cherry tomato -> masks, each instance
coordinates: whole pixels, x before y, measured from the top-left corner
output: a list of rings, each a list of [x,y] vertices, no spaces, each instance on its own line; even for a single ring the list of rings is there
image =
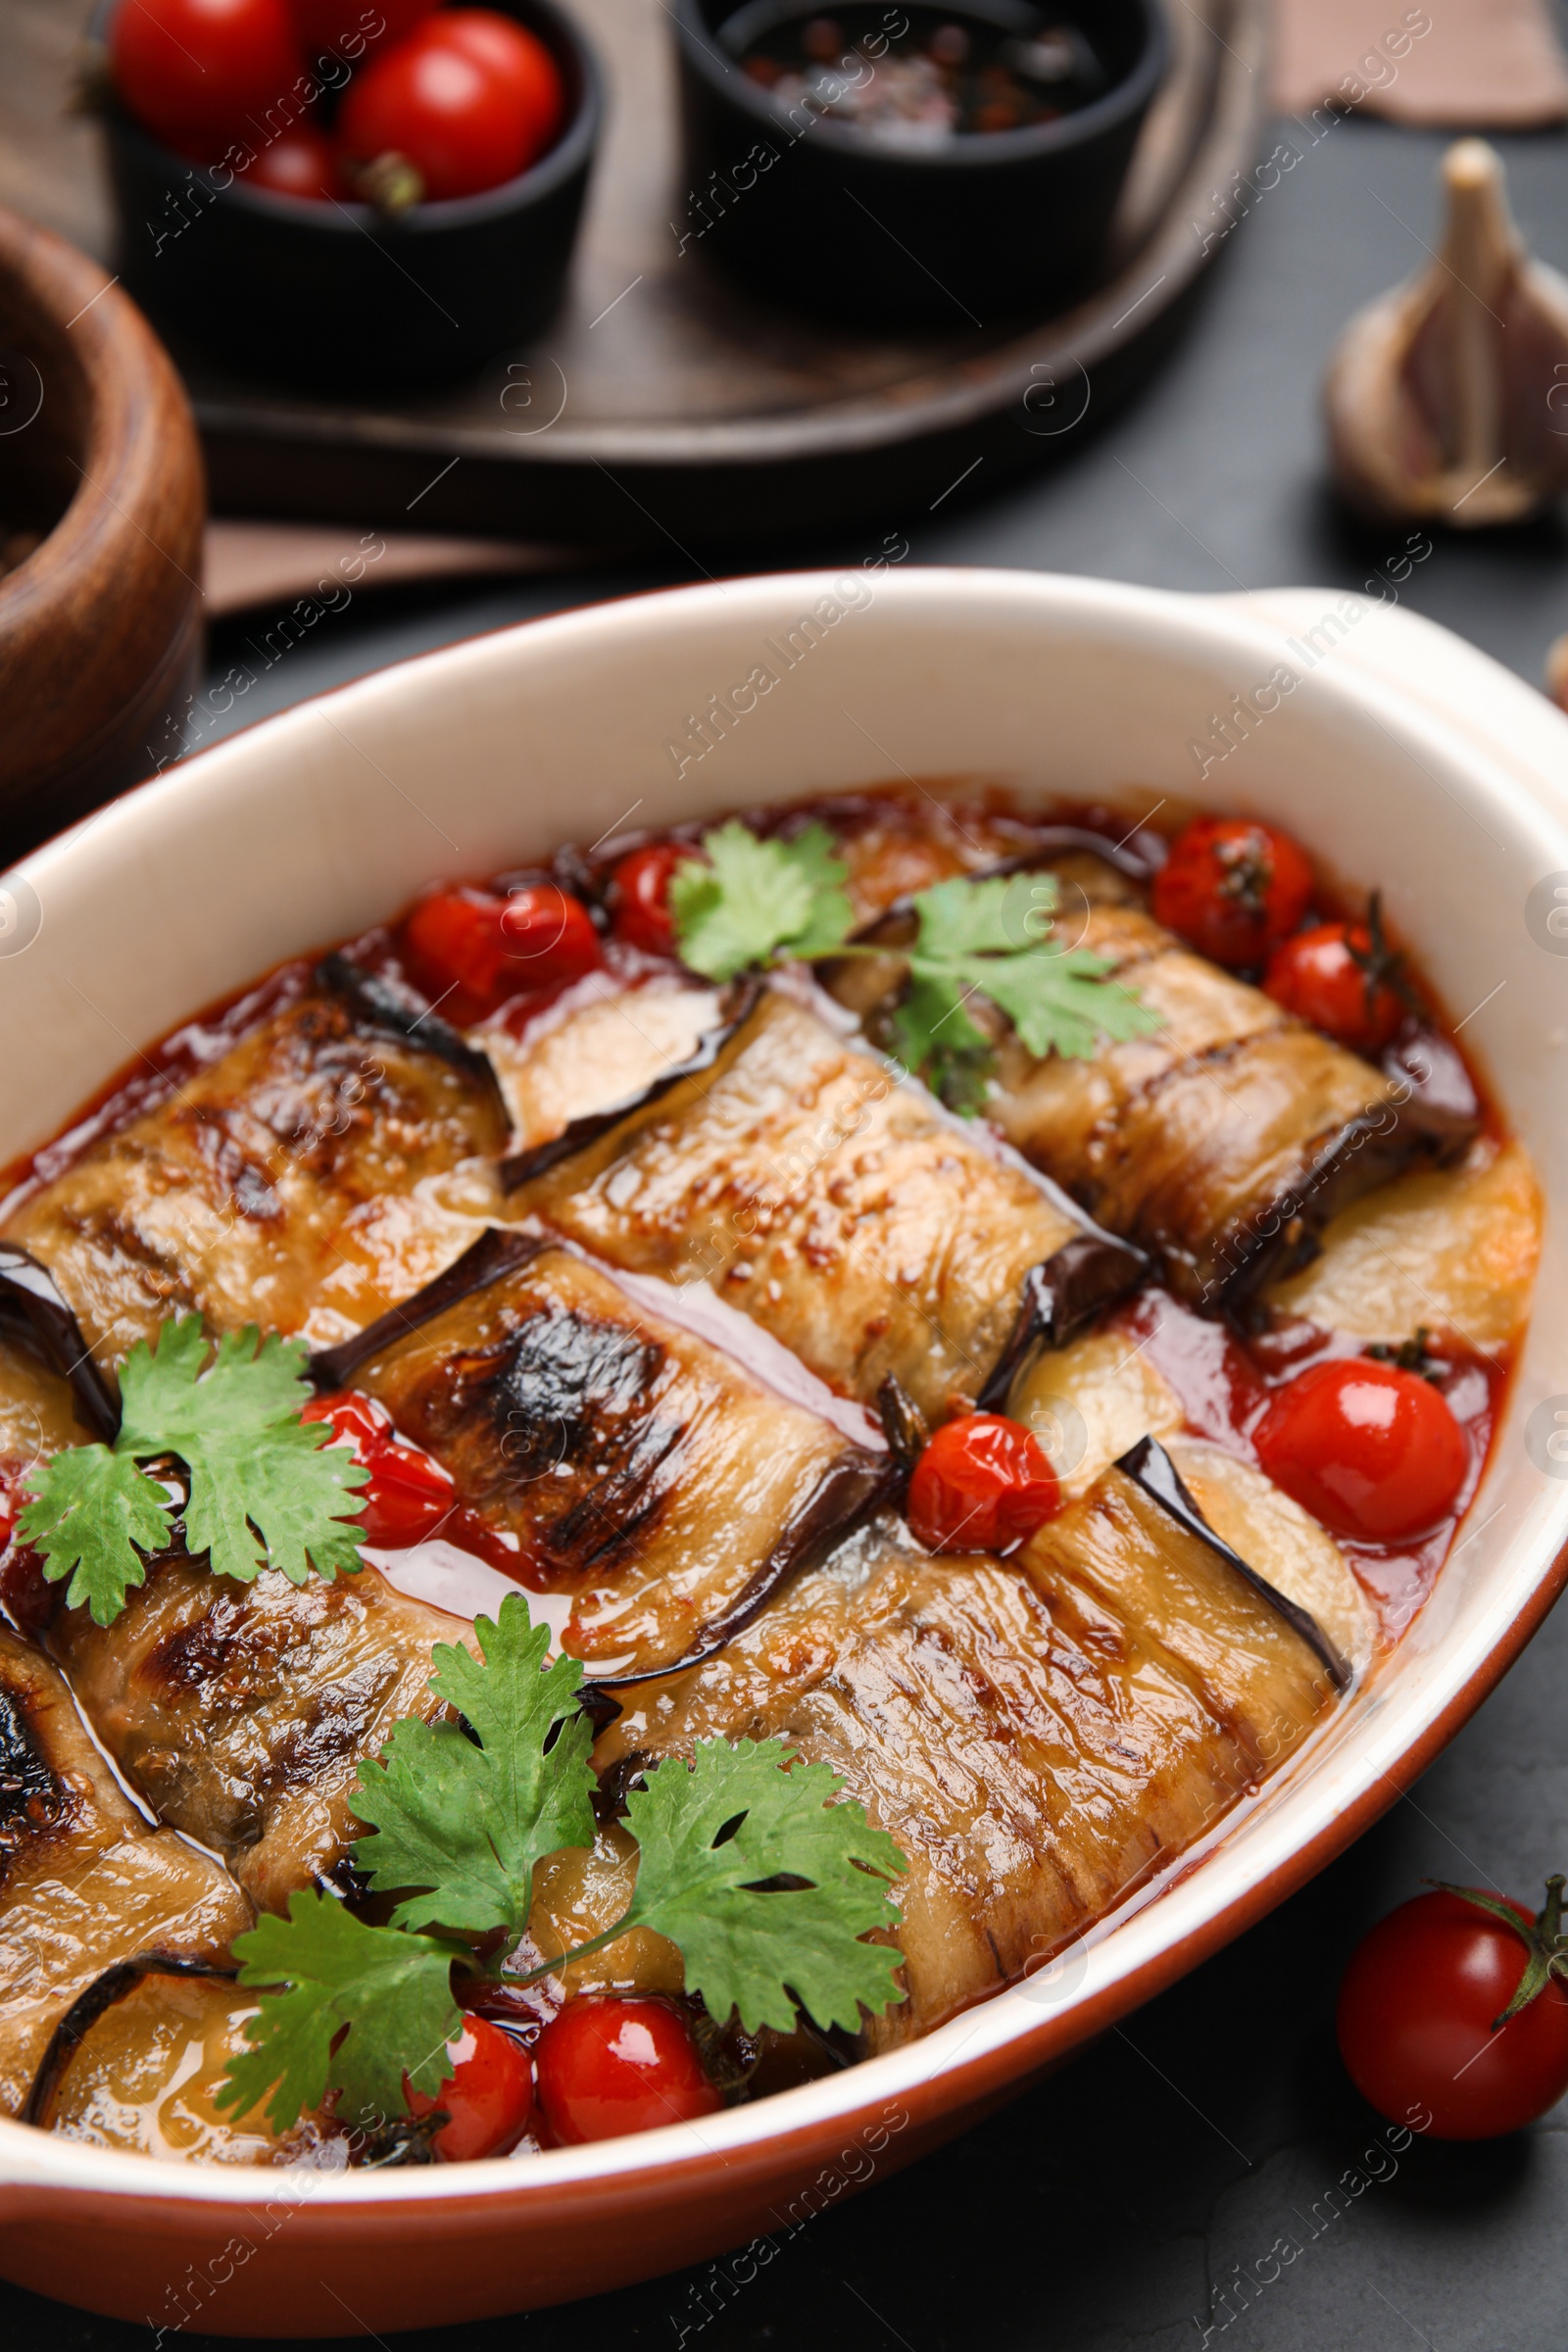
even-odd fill
[[[403,945],[414,974],[447,1017],[462,1025],[484,1017],[512,997],[574,980],[603,962],[598,933],[581,903],[552,883],[521,886],[506,897],[468,888],[434,893],[416,905],[404,924]]]
[[[110,60],[115,86],[123,105],[149,130],[196,160],[217,163],[225,142],[247,131],[247,115],[262,115],[294,83],[301,65],[295,29],[284,0],[122,0],[110,27]]]
[[[302,1410],[302,1421],[329,1423],[336,1441],[351,1446],[357,1461],[371,1473],[368,1485],[355,1491],[355,1500],[364,1505],[356,1529],[368,1544],[389,1549],[403,1548],[422,1541],[453,1510],[457,1493],[452,1477],[432,1455],[396,1441],[390,1416],[376,1401],[357,1392],[342,1392],[315,1398]]]
[[[312,124],[300,122],[257,152],[254,163],[243,172],[244,185],[301,199],[326,199],[340,194],[331,145],[323,133]]]
[[[616,863],[611,879],[610,900],[616,934],[631,945],[654,955],[670,956],[676,954],[673,922],[668,904],[668,887],[675,868],[692,858],[692,852],[684,844],[655,844],[629,853]]]
[[[521,107],[533,143],[530,162],[544,152],[558,133],[564,111],[564,95],[559,67],[541,39],[508,16],[484,8],[443,8],[425,24],[420,37],[429,44],[456,50],[510,85]]]
[[[501,184],[527,169],[544,147],[542,81],[531,52],[540,46],[514,24],[510,45],[495,31],[488,38],[449,40],[439,15],[393,49],[370,59],[347,89],[337,119],[338,153],[345,165],[367,165],[385,153],[398,153],[417,170],[425,199],[438,201],[475,194]],[[465,11],[464,16],[484,17],[490,12]]]
[[[382,30],[369,34],[364,20],[371,13],[362,0],[288,0],[301,44],[311,58],[327,50],[349,59],[351,42],[358,44],[352,55],[357,60],[378,48],[388,48],[404,39],[436,5],[436,0],[377,0],[373,13],[382,20]]]
[[[1297,929],[1312,899],[1312,875],[1304,854],[1288,835],[1248,820],[1200,818],[1177,837],[1152,886],[1152,905],[1155,918],[1203,955],[1232,969],[1263,965],[1272,950]]]
[[[1271,956],[1262,983],[1266,993],[1291,1011],[1357,1053],[1375,1054],[1390,1042],[1405,1018],[1406,1006],[1379,970],[1378,945],[1366,924],[1335,922],[1313,926],[1286,940]]]
[[[1252,1436],[1259,1461],[1270,1477],[1334,1534],[1365,1541],[1393,1542],[1420,1534],[1452,1509],[1471,1463],[1468,1443],[1446,1399],[1428,1380],[1394,1365],[1361,1358],[1312,1366],[1277,1391]]]
[[[455,2071],[433,2096],[412,2088],[405,2076],[404,2091],[411,2114],[420,2118],[442,2109],[451,2119],[433,2135],[433,2149],[440,2161],[459,2162],[505,2154],[522,2137],[533,2108],[533,2074],[528,2054],[514,2038],[480,2017],[466,2015],[462,2033],[445,2045]]]
[[[1442,2139],[1476,2139],[1517,2131],[1550,2109],[1568,2088],[1568,1989],[1556,1976],[1505,2025],[1493,2030],[1518,1988],[1529,1959],[1526,1941],[1498,1918],[1446,1889],[1418,1896],[1385,1917],[1358,1945],[1342,1982],[1336,2020],[1341,2055],[1356,2086],[1378,2111],[1399,2122],[1412,2121],[1423,2106],[1433,2119],[1421,2129]],[[1535,1926],[1524,1904],[1507,1901],[1525,1929]]]
[[[920,1454],[909,1484],[906,1514],[911,1531],[931,1550],[1007,1551],[1023,1541],[1060,1509],[1060,1490],[1054,1470],[1035,1437],[1022,1425],[998,1414],[973,1413],[951,1421],[938,1430]]]
[[[722,2101],[705,2074],[684,2017],[662,1999],[585,1995],[570,1999],[543,2031],[535,2048],[539,2100],[556,2138],[572,2145],[699,2119],[719,2109]]]

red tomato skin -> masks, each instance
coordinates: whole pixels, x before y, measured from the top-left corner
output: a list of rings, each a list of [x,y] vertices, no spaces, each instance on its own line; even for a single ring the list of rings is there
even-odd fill
[[[341,194],[330,141],[315,126],[301,122],[260,150],[242,175],[245,186],[304,200],[326,200]]]
[[[330,51],[353,62],[377,49],[388,49],[405,38],[434,7],[437,0],[377,0],[372,10],[362,0],[289,0],[301,46],[313,60],[319,53]],[[368,16],[382,18],[384,29],[371,34],[363,21]]]
[[[1380,981],[1373,988],[1369,1004],[1364,966],[1356,961],[1356,956],[1369,956],[1374,948],[1370,932],[1362,925],[1336,922],[1317,925],[1292,936],[1273,952],[1263,978],[1263,990],[1284,1007],[1356,1053],[1374,1054],[1390,1043],[1405,1018],[1405,1007],[1396,991]]]
[[[564,93],[559,69],[551,53],[537,36],[509,17],[488,9],[442,8],[423,27],[422,39],[458,50],[510,85],[521,109],[532,144],[529,162],[545,151],[559,133],[564,112]]]
[[[439,2161],[462,2162],[507,2154],[525,2132],[534,2106],[533,2070],[527,2053],[514,2038],[481,2017],[466,2015],[463,2032],[446,2045],[455,2070],[434,2096],[411,2088],[405,2077],[405,2094],[411,2114],[419,2118],[443,2108],[451,2119],[434,2134],[433,2149]]]
[[[1311,902],[1313,884],[1310,866],[1298,845],[1283,832],[1247,820],[1200,818],[1179,834],[1152,885],[1152,906],[1154,918],[1203,955],[1231,969],[1249,969],[1263,965],[1272,950],[1298,928]]]
[[[403,155],[420,172],[426,200],[443,201],[480,193],[515,177],[533,162],[544,144],[538,128],[538,95],[515,50],[502,63],[499,37],[450,41],[439,15],[399,45],[370,59],[348,86],[337,119],[337,148],[343,164],[365,164],[389,151]]]
[[[972,1412],[940,1427],[922,1452],[910,1480],[906,1513],[912,1534],[931,1550],[1008,1551],[1059,1511],[1061,1499],[1058,1479],[1038,1441],[1020,1424],[1001,1415]]]
[[[575,980],[603,963],[603,952],[593,922],[581,903],[553,884],[523,885],[507,898],[469,887],[433,893],[418,903],[404,923],[403,947],[411,971],[444,1015],[461,1026],[486,1017],[513,997]]]
[[[1412,2123],[1422,2107],[1432,2116],[1420,2130],[1439,2139],[1484,2139],[1519,2130],[1546,2112],[1568,2089],[1568,1988],[1553,1978],[1539,1996],[1495,2034],[1491,2029],[1517,1989],[1527,1962],[1526,1946],[1502,1922],[1446,1891],[1434,1891],[1405,1903],[1377,1924],[1354,1952],[1342,1983],[1336,2017],[1341,2055],[1355,2085],[1374,2107],[1393,2120]],[[1523,1924],[1533,1917],[1523,1904],[1509,1902]]]
[[[1335,1535],[1375,1543],[1398,1542],[1430,1528],[1452,1508],[1470,1467],[1469,1445],[1446,1400],[1426,1379],[1389,1364],[1360,1358],[1314,1365],[1277,1391],[1252,1434],[1260,1465],[1271,1478]]]
[[[723,2102],[704,2072],[690,2032],[681,2014],[662,1998],[581,1995],[569,2000],[542,2032],[534,2051],[540,2106],[558,2141],[579,2144],[697,2120],[717,2111]]]
[[[690,859],[692,853],[683,844],[656,844],[631,852],[617,862],[611,877],[610,902],[616,936],[646,953],[669,957],[676,954],[674,927],[668,902],[669,883],[677,867]]]
[[[116,90],[126,109],[151,132],[200,161],[219,162],[223,142],[248,132],[247,115],[263,113],[290,89],[300,71],[298,44],[285,0],[122,0],[110,26],[110,64]]]
[[[313,1399],[302,1411],[302,1422],[328,1422],[337,1440],[351,1445],[357,1461],[370,1472],[369,1483],[355,1492],[355,1501],[363,1506],[354,1530],[367,1544],[385,1549],[403,1548],[421,1541],[452,1513],[457,1499],[453,1477],[431,1455],[395,1441],[390,1415],[374,1400],[357,1392],[341,1392]]]

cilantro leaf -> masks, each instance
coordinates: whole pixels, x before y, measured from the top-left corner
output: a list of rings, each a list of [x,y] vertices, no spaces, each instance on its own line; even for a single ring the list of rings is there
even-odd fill
[[[283,2132],[335,2086],[343,2095],[343,2119],[359,2126],[405,2114],[404,2076],[416,2088],[433,2095],[453,2070],[445,2046],[461,2028],[461,2013],[451,1991],[452,1949],[431,1938],[360,1922],[338,1901],[313,1890],[294,1891],[287,1919],[264,1914],[254,1930],[234,1938],[240,1985],[270,1987],[246,2029],[248,2047],[232,2060],[214,2103],[244,2115],[265,2099],[272,2129]],[[333,2043],[345,2026],[349,2032],[334,2051]]]
[[[825,955],[844,941],[853,921],[853,906],[842,886],[848,871],[835,855],[832,836],[820,822],[808,825],[791,840],[760,839],[735,819],[703,837],[707,862],[693,858],[677,868],[671,878],[668,895],[681,957],[689,967],[716,981],[728,980],[750,965],[764,964],[777,954],[806,957]]]
[[[828,1802],[845,1784],[826,1764],[803,1764],[778,1742],[713,1740],[698,1742],[690,1766],[681,1758],[665,1758],[627,1800],[627,1826],[639,1843],[639,1863],[631,1907],[613,1933],[647,1925],[678,1944],[684,1956],[687,1990],[699,1993],[717,2021],[735,2010],[745,2031],[793,2029],[796,2000],[820,2025],[858,2029],[860,2006],[877,2012],[900,1997],[892,1981],[903,1956],[895,1949],[858,1940],[868,1930],[896,1926],[899,1914],[885,1882],[907,1867],[892,1838],[871,1828],[858,1801]],[[765,1890],[760,1884],[780,1876],[808,1881],[805,1886]]]
[[[122,1422],[115,1450],[129,1454],[176,1453],[190,1471],[190,1492],[184,1514],[187,1547],[208,1554],[213,1573],[249,1583],[268,1565],[302,1585],[313,1568],[326,1579],[360,1569],[356,1531],[341,1515],[360,1508],[353,1494],[368,1477],[347,1449],[335,1446],[327,1424],[302,1424],[297,1416],[313,1393],[304,1374],[305,1348],[271,1334],[264,1342],[255,1326],[220,1335],[210,1371],[201,1372],[208,1347],[199,1318],[190,1315],[163,1327],[155,1352],[138,1343],[122,1368]]]
[[[1158,1028],[1158,1018],[1110,977],[1114,965],[1087,949],[1059,949],[1050,942],[1058,903],[1054,876],[1021,874],[976,881],[954,878],[930,887],[914,899],[920,931],[908,954],[911,981],[892,1023],[895,1049],[910,1069],[930,1070],[934,1083],[954,1106],[971,1110],[980,1106],[980,1080],[992,1057],[989,1042],[965,1007],[979,994],[1009,1018],[1026,1050],[1039,1056],[1090,1057],[1102,1039],[1121,1040]]]
[[[94,1622],[105,1628],[122,1612],[128,1589],[145,1582],[144,1554],[162,1550],[170,1542],[169,1498],[164,1489],[129,1459],[99,1443],[64,1450],[28,1473],[33,1497],[18,1518],[18,1533],[43,1556],[43,1576],[52,1583],[71,1575],[67,1606],[89,1605]]]
[[[413,1718],[398,1722],[379,1760],[362,1762],[354,1811],[376,1832],[356,1841],[354,1857],[378,1893],[413,1889],[391,1914],[394,1926],[407,1930],[434,1924],[472,1933],[525,1926],[535,1865],[557,1849],[594,1844],[592,1725],[575,1711],[582,1666],[564,1655],[544,1671],[550,1629],[532,1626],[522,1594],[505,1596],[496,1621],[481,1616],[475,1623],[483,1664],[464,1646],[441,1644],[433,1651],[431,1690],[458,1710],[481,1745],[455,1723],[428,1724]]]

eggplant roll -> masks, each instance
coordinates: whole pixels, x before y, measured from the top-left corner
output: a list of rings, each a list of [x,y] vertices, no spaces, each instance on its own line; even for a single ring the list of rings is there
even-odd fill
[[[684,1082],[524,1188],[514,1204],[615,1265],[679,1283],[702,1279],[764,1328],[831,1387],[868,1403],[891,1373],[931,1420],[974,1405],[1015,1332],[1030,1270],[1045,1269],[1035,1300],[1043,1335],[1054,1342],[1139,1278],[1143,1261],[1106,1236],[1095,1234],[1022,1170],[962,1130],[924,1090],[837,1035],[814,1011],[781,992],[768,990],[708,1071]]]
[[[232,1938],[252,1925],[251,1905],[220,1864],[167,1830],[153,1831],[123,1794],[83,1728],[60,1670],[5,1629],[0,1629],[0,2113],[19,2114],[61,2018],[105,1970],[144,1952],[210,1961],[223,1961]]]
[[[104,1140],[27,1200],[7,1225],[7,1237],[30,1250],[53,1273],[99,1361],[111,1366],[173,1313],[196,1310],[215,1332],[251,1322],[325,1344],[369,1320],[456,1255],[470,1228],[429,1197],[431,1184],[468,1160],[493,1158],[507,1143],[508,1118],[488,1065],[444,1030],[433,1047],[411,1042],[356,991],[319,986],[285,1005],[160,1105]]]
[[[435,1643],[473,1641],[469,1625],[394,1590],[374,1569],[297,1587],[271,1569],[248,1585],[214,1576],[205,1565],[172,1552],[158,1557],[113,1626],[99,1629],[84,1608],[63,1611],[50,1638],[99,1740],[161,1820],[220,1851],[258,1910],[282,1910],[289,1894],[333,1871],[360,1831],[349,1810],[359,1760],[378,1752],[399,1718],[441,1712],[426,1687]]]
[[[517,1574],[528,1583],[574,1596],[563,1643],[571,1653],[624,1672],[672,1667],[760,1604],[779,1580],[826,1549],[887,1481],[889,1457],[853,1445],[829,1421],[781,1396],[705,1338],[637,1303],[602,1270],[552,1245],[357,1367],[356,1383],[385,1403],[402,1431],[437,1456],[454,1475],[460,1499],[517,1540]],[[417,1298],[387,1320],[391,1328],[418,1317]]]
[[[873,2049],[922,2034],[1061,1948],[1201,1835],[1287,1755],[1333,1697],[1320,1651],[1215,1550],[1151,1505],[1146,1519],[1134,1482],[1110,1472],[1089,1500],[1052,1524],[1053,1544],[1015,1560],[925,1556],[899,1523],[882,1518],[791,1587],[718,1657],[684,1676],[635,1691],[595,1751],[602,1768],[687,1751],[702,1738],[780,1737],[809,1759],[829,1762],[910,1860],[898,1888],[907,2000],[866,2029]],[[1220,1600],[1222,1635],[1187,1622]]]
[[[1104,1047],[1091,1059],[1034,1058],[1010,1033],[1003,1043],[989,1112],[1010,1141],[1103,1224],[1153,1254],[1176,1294],[1195,1304],[1215,1307],[1311,1258],[1320,1230],[1342,1206],[1413,1163],[1451,1159],[1464,1151],[1469,1131],[1407,1098],[1410,1091],[1290,1015],[1260,992],[1191,952],[1136,907],[1099,905],[1084,909],[1081,945],[1102,956],[1161,1021],[1157,1032]]]

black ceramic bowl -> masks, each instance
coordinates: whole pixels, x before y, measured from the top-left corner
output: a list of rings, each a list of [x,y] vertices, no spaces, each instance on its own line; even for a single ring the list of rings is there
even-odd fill
[[[497,353],[529,337],[559,304],[575,238],[603,114],[602,74],[586,40],[548,0],[486,0],[535,32],[563,72],[567,125],[548,154],[515,178],[472,197],[418,204],[393,220],[365,204],[300,200],[251,188],[231,173],[193,166],[112,106],[105,124],[118,230],[118,267],[124,283],[159,326],[194,340],[253,372],[301,383],[349,389],[438,384],[475,372]],[[105,39],[116,0],[102,0],[92,30]]]
[[[985,325],[1060,298],[1087,280],[1100,254],[1142,123],[1165,72],[1169,43],[1158,0],[960,0],[950,21],[1029,36],[1066,22],[1087,34],[1104,69],[1105,88],[1072,113],[1031,127],[965,133],[920,149],[890,145],[851,122],[791,113],[744,71],[721,31],[738,15],[740,0],[674,0],[687,172],[683,249],[708,253],[747,278],[754,289],[835,318],[886,327]],[[776,18],[829,14],[781,0]]]

